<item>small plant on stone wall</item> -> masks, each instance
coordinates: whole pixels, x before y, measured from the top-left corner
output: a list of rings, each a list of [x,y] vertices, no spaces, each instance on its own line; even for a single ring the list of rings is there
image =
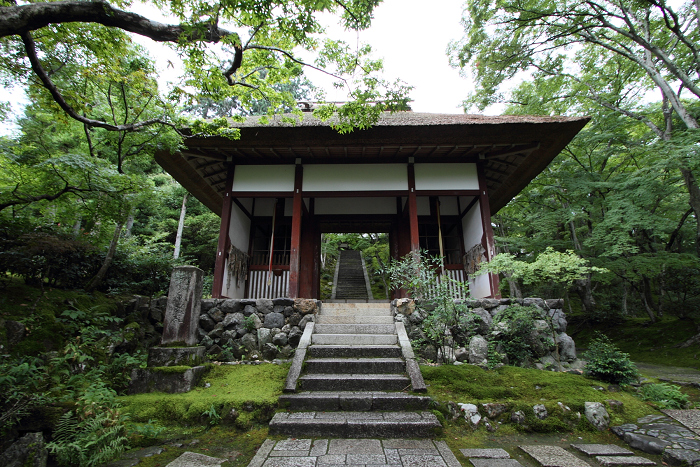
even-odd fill
[[[436,256],[430,256],[426,250],[419,253],[410,253],[399,260],[392,260],[384,272],[389,275],[393,289],[405,289],[409,296],[415,300],[416,307],[424,317],[422,325],[422,330],[428,345],[434,346],[438,352],[438,360],[448,361],[448,351],[453,357],[456,343],[453,334],[453,330],[460,329],[467,329],[478,323],[479,317],[468,310],[467,306],[454,300],[455,290],[464,289],[464,296],[468,294],[467,284],[459,282],[439,273],[441,264],[440,258]]]
[[[253,315],[250,315],[244,319],[243,325],[247,332],[253,332],[256,330],[255,323],[255,319]]]
[[[494,318],[491,333],[488,340],[507,357],[509,364],[520,366],[528,366],[536,358],[542,356],[550,343],[546,342],[536,330],[536,321],[540,316],[539,311],[536,307],[528,306],[512,306],[496,314]]]

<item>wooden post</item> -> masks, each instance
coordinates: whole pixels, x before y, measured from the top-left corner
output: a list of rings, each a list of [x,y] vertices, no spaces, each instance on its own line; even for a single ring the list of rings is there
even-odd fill
[[[420,248],[419,237],[419,232],[417,210],[417,204],[415,190],[415,173],[413,164],[412,162],[408,164],[408,198],[407,202],[409,221],[409,228],[410,248],[412,252],[418,252]]]
[[[235,167],[232,163],[228,168],[227,179],[224,192],[221,216],[220,232],[219,233],[215,263],[214,278],[212,288],[212,298],[223,298],[223,281],[226,262],[227,251],[230,243],[229,236],[229,232],[231,216],[232,194],[232,186]]]
[[[491,221],[490,207],[486,182],[482,163],[477,163],[477,168],[479,187],[479,201],[483,234],[483,239],[482,243],[484,247],[487,261],[490,261],[495,255],[495,244],[493,231]],[[490,296],[494,298],[501,298],[499,287],[499,278],[498,274],[488,273],[489,280]]]
[[[295,173],[292,219],[290,259],[289,286],[288,293],[289,298],[299,298],[299,286],[301,229],[303,210],[302,188],[303,172],[303,167],[297,163]]]

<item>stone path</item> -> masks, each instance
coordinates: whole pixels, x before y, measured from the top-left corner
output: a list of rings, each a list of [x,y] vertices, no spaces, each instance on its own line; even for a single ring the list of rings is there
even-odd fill
[[[268,439],[263,444],[247,467],[319,467],[350,466],[361,467],[365,466],[402,467],[461,467],[461,465],[444,441],[405,439],[315,439],[291,439],[276,441]]]

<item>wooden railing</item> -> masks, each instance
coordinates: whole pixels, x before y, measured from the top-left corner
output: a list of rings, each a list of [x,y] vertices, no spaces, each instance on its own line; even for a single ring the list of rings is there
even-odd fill
[[[265,270],[250,270],[248,278],[248,290],[247,297],[252,299],[263,298],[280,298],[288,296],[289,274],[289,270],[275,270],[270,276],[270,284],[268,284],[268,272],[266,268]]]

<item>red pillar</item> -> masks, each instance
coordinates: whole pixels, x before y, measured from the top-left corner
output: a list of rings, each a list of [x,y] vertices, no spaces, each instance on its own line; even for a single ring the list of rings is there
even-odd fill
[[[231,164],[228,169],[226,187],[224,192],[221,216],[220,232],[219,233],[215,263],[214,278],[212,288],[212,298],[223,298],[223,282],[227,250],[230,244],[229,233],[231,215],[232,193],[232,186],[235,167]]]
[[[288,294],[289,298],[299,298],[299,276],[300,268],[301,236],[301,227],[303,211],[302,187],[303,171],[302,165],[296,165],[294,188],[291,238],[290,261],[289,284]]]
[[[408,163],[408,199],[407,201],[408,205],[409,227],[410,249],[415,252],[419,251],[420,246],[419,241],[419,232],[417,210],[417,205],[415,189],[415,175],[413,163]]]
[[[486,182],[484,175],[483,167],[480,162],[477,167],[479,186],[479,201],[481,216],[483,235],[482,243],[484,247],[487,261],[490,261],[495,255],[495,244],[493,231],[491,221],[490,207]],[[499,277],[497,274],[489,273],[490,296],[494,298],[501,298],[499,286]]]

